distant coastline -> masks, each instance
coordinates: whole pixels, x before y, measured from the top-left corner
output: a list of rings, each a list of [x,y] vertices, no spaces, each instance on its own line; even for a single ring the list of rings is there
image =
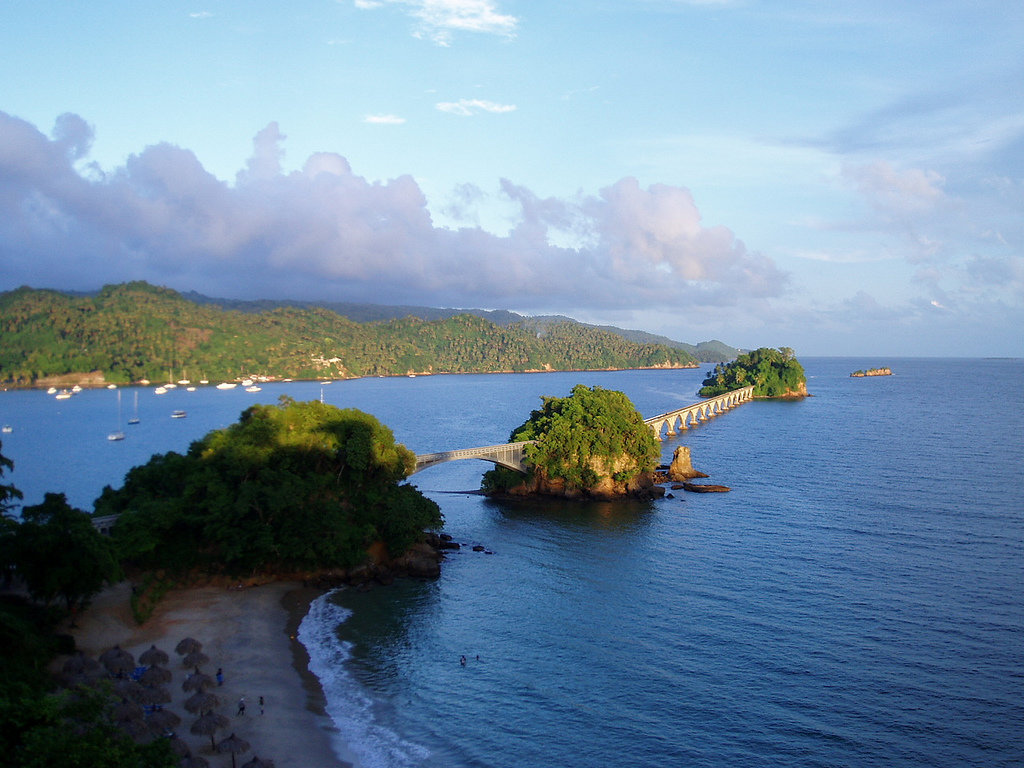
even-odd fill
[[[885,376],[889,376],[893,375],[891,369],[887,367],[880,368],[876,368],[865,370],[859,370],[851,373],[849,377],[864,377]]]

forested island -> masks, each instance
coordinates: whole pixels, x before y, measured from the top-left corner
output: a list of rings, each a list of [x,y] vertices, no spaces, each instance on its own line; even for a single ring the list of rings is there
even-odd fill
[[[802,366],[796,358],[793,350],[787,347],[777,349],[761,348],[739,355],[733,362],[717,364],[704,380],[698,394],[704,397],[712,397],[742,387],[754,385],[754,397],[765,398],[807,397],[806,375]]]
[[[624,496],[652,497],[660,494],[661,489],[655,485],[654,471],[660,456],[660,449],[651,429],[624,393],[595,386],[576,385],[568,397],[543,397],[541,408],[533,411],[526,422],[512,431],[508,442],[536,441],[526,448],[527,475],[500,466],[484,474],[482,489],[491,495],[548,495],[572,498],[614,498]]]
[[[236,380],[250,376],[302,379],[445,373],[698,367],[698,361],[686,351],[663,344],[630,341],[619,334],[567,320],[553,320],[542,323],[522,321],[503,326],[469,313],[430,321],[412,317],[360,324],[320,307],[277,307],[259,312],[245,312],[189,301],[173,290],[136,282],[105,287],[95,296],[74,296],[54,291],[22,288],[0,295],[0,381],[10,386],[127,383],[143,381]]]

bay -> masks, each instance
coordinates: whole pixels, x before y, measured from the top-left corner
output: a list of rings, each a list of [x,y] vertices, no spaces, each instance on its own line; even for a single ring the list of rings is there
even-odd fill
[[[337,725],[366,766],[823,765],[884,766],[1018,765],[1024,758],[1024,495],[1017,480],[1024,441],[1024,363],[1018,360],[824,359],[804,360],[813,397],[797,402],[753,402],[663,442],[665,459],[679,443],[691,446],[696,467],[733,490],[726,494],[683,494],[646,504],[499,503],[470,493],[489,464],[465,460],[441,465],[410,478],[442,506],[448,532],[464,544],[482,543],[493,555],[464,549],[449,557],[437,582],[407,582],[365,593],[345,589],[315,603],[302,631]],[[16,467],[7,477],[35,504],[45,490],[64,491],[75,505],[88,509],[104,484],[119,484],[126,470],[156,451],[181,450],[210,429],[228,425],[250,402],[316,398],[373,412],[414,452],[502,443],[544,395],[565,395],[576,382],[623,390],[647,416],[693,402],[703,371],[631,371],[557,374],[426,377],[267,385],[258,394],[210,389],[139,395],[142,421],[121,444],[105,441],[117,418],[113,392],[87,392],[59,404],[38,391],[0,393],[0,422],[13,425],[2,446]],[[849,372],[881,364],[893,367],[893,377],[851,380]],[[188,419],[169,419],[174,408],[187,408]]]

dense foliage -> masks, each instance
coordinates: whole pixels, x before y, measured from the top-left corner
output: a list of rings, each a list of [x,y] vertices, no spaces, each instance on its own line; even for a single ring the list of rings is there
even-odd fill
[[[257,313],[223,310],[216,306],[191,302],[172,290],[137,282],[104,287],[96,296],[71,296],[53,291],[23,288],[0,295],[0,380],[25,386],[52,377],[100,371],[107,381],[123,383],[145,379],[156,381],[182,378],[220,380],[255,375],[303,378],[406,374],[412,372],[444,373],[590,369],[696,365],[695,359],[685,351],[658,344],[631,342],[616,334],[569,321],[549,324],[542,332],[520,323],[504,327],[468,313],[428,322],[413,317],[372,323],[356,323],[324,308],[280,307]]]
[[[705,397],[711,397],[754,384],[754,397],[781,397],[806,394],[806,376],[803,368],[790,348],[783,347],[778,349],[760,348],[739,356],[730,363],[717,365],[703,381],[699,394]]]
[[[179,572],[194,568],[234,573],[350,566],[364,561],[369,544],[381,539],[395,556],[404,552],[425,529],[441,525],[440,509],[411,485],[398,485],[415,467],[415,455],[394,440],[392,432],[369,414],[316,402],[296,402],[284,397],[279,406],[257,405],[245,410],[236,425],[214,431],[192,444],[185,455],[170,453],[154,456],[147,464],[131,469],[121,489],[106,488],[95,506],[98,514],[121,514],[113,533],[124,558],[130,563]]]
[[[660,456],[660,450],[651,430],[626,395],[617,391],[577,384],[569,397],[543,397],[541,408],[533,411],[526,422],[511,433],[510,442],[534,440],[535,444],[527,447],[526,456],[533,472],[540,472],[544,477],[561,479],[575,488],[589,489],[605,482],[628,483],[641,474],[653,470]],[[484,478],[484,490],[500,491],[523,478],[517,473],[499,468],[487,473]]]
[[[48,494],[43,504],[23,509],[23,522],[19,523],[4,514],[0,531],[0,557],[6,582],[13,576],[15,567],[32,595],[43,602],[35,605],[8,593],[0,597],[0,727],[0,753],[4,765],[13,768],[47,768],[51,766],[127,768],[169,768],[178,764],[165,739],[146,746],[137,745],[114,725],[113,710],[116,700],[107,689],[83,689],[71,693],[53,694],[47,667],[56,654],[71,652],[74,642],[53,632],[60,612],[48,604],[55,597],[63,598],[66,608],[73,608],[98,589],[103,579],[116,576],[117,565],[112,559],[108,541],[102,540],[85,514],[68,506],[62,495]],[[12,485],[2,487],[0,501],[22,496]],[[0,476],[14,465],[0,454]]]

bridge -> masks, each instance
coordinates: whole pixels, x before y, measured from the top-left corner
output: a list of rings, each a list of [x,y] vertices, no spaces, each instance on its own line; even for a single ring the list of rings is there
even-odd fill
[[[644,423],[651,427],[657,440],[662,440],[662,432],[667,426],[666,436],[673,436],[680,430],[686,430],[725,412],[738,405],[753,399],[753,386],[749,386],[646,419]],[[524,448],[536,441],[519,442],[417,455],[415,468],[411,474],[444,462],[463,459],[480,459],[521,472],[528,471],[524,461]]]
[[[716,396],[703,401],[643,420],[654,430],[655,439],[661,440],[661,431],[667,427],[666,436],[674,436],[678,430],[687,430],[689,426],[694,426],[724,412],[742,403],[753,400],[753,385]]]

